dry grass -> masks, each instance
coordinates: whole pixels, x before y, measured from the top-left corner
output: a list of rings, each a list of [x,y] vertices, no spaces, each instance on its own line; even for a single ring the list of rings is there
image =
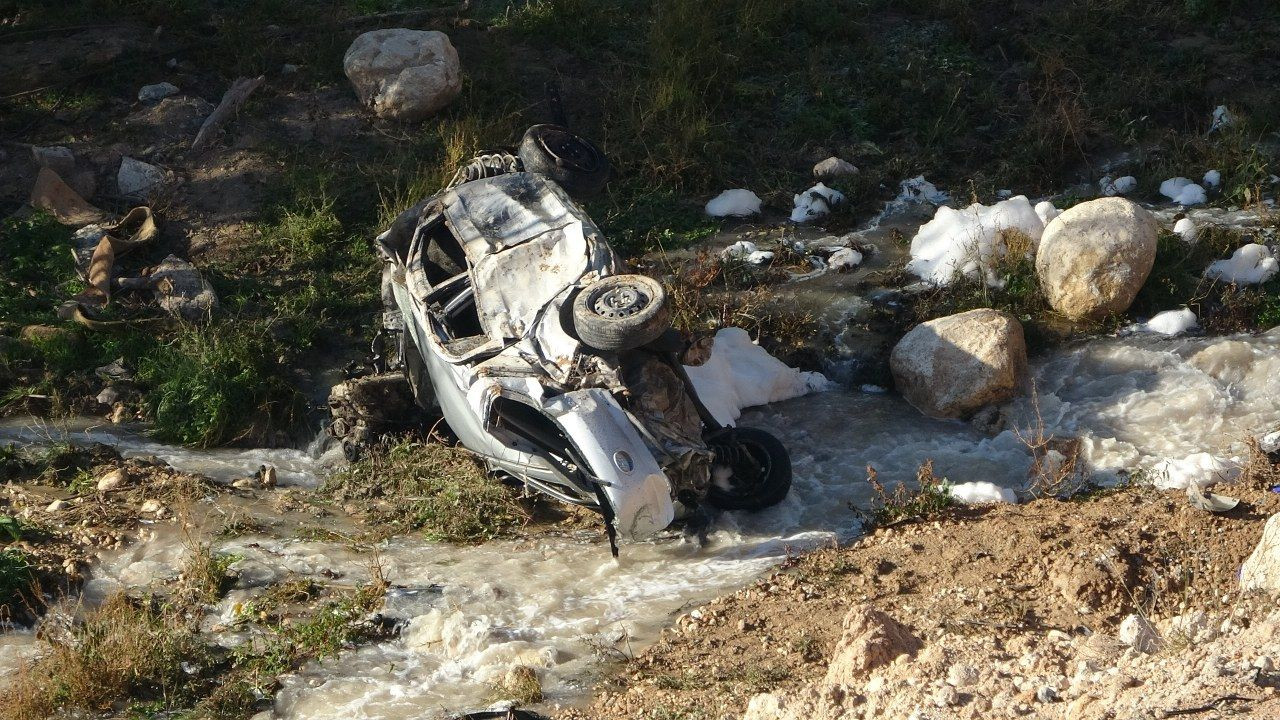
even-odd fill
[[[76,710],[92,713],[107,710],[121,697],[144,699],[170,698],[182,692],[187,679],[181,668],[182,662],[198,662],[206,651],[180,614],[164,612],[133,601],[119,593],[88,613],[72,638],[65,642],[55,641],[49,653],[23,671],[0,695],[0,720],[28,720],[51,717],[56,710]]]
[[[934,516],[954,504],[946,478],[940,478],[934,474],[932,460],[927,460],[918,467],[916,482],[914,487],[899,483],[890,492],[878,479],[878,472],[871,466],[867,466],[867,480],[876,496],[877,507],[872,513],[871,520],[875,526],[890,525],[901,521]]]

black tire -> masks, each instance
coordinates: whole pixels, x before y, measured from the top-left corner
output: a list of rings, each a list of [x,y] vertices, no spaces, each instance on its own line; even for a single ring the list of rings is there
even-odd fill
[[[604,187],[609,175],[609,163],[602,151],[589,141],[558,125],[541,124],[531,127],[525,132],[518,149],[518,154],[526,171],[541,174],[553,180],[575,198],[589,198],[599,193]]]
[[[641,275],[617,275],[604,278],[595,282],[578,292],[573,302],[573,333],[586,345],[597,350],[615,352],[633,349],[648,344],[663,334],[670,327],[670,312],[665,291],[657,280]]]
[[[715,456],[712,465],[712,481],[706,499],[707,503],[719,509],[755,511],[770,507],[782,501],[788,493],[792,482],[792,467],[788,451],[778,438],[763,430],[746,427],[735,427],[708,442]]]
[[[439,406],[430,377],[423,358],[407,325],[401,332],[401,357],[405,375],[408,381],[416,403],[423,409],[433,414],[439,414]]]

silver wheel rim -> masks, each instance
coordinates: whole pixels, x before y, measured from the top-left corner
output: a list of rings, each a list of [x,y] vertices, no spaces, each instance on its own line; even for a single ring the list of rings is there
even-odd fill
[[[607,318],[620,318],[632,316],[644,310],[650,304],[650,299],[642,289],[632,285],[618,285],[609,288],[600,293],[593,298],[592,308],[597,315]]]

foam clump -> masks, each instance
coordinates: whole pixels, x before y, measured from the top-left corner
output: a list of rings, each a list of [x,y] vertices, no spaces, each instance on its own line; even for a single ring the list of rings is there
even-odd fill
[[[1204,273],[1207,278],[1240,285],[1259,284],[1267,282],[1280,270],[1280,264],[1267,246],[1255,243],[1250,243],[1236,250],[1230,258],[1211,263]]]
[[[1001,281],[990,272],[993,261],[1009,251],[1002,236],[1005,231],[1018,231],[1030,240],[1033,252],[1043,233],[1046,223],[1042,216],[1054,217],[1057,213],[1043,207],[1034,208],[1025,196],[1020,195],[989,206],[976,203],[959,210],[944,206],[939,208],[931,221],[922,226],[912,241],[907,270],[935,285],[948,285],[959,277],[982,278],[991,286],[998,286]]]
[[[706,214],[713,217],[744,217],[761,213],[762,201],[753,191],[745,189],[727,189],[706,203],[705,210]]]

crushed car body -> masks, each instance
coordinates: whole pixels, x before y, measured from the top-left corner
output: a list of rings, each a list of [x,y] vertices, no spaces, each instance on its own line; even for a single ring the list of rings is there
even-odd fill
[[[560,500],[592,508],[603,515],[616,554],[615,536],[643,540],[665,529],[680,515],[698,514],[705,505],[730,509],[759,509],[779,502],[789,490],[792,469],[783,445],[763,431],[721,426],[698,398],[683,365],[707,354],[707,339],[692,345],[671,329],[665,291],[655,279],[630,273],[564,186],[581,188],[599,177],[598,149],[559,127],[536,125],[526,135],[519,154],[480,155],[442,191],[402,213],[375,242],[383,261],[383,331],[399,339],[397,361],[420,407],[441,415],[459,442],[482,459],[490,470]]]

